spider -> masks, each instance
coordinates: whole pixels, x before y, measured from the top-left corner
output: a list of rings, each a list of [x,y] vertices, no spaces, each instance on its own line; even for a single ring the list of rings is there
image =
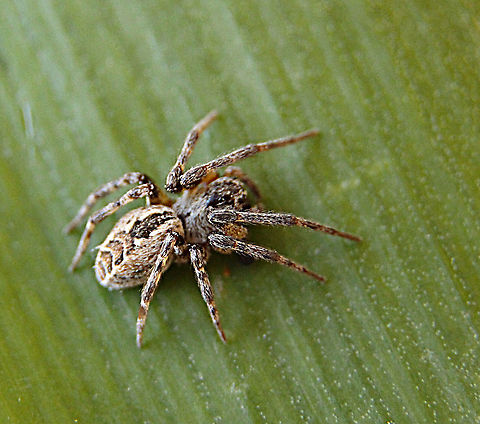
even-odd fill
[[[118,199],[94,213],[89,217],[69,269],[73,271],[86,250],[96,225],[125,205],[139,198],[146,198],[146,206],[132,210],[119,219],[103,243],[99,246],[94,268],[97,279],[101,285],[110,289],[121,289],[143,285],[136,327],[136,344],[141,348],[146,320],[150,304],[161,277],[172,262],[183,263],[190,262],[199,288],[220,339],[226,341],[214,299],[212,287],[205,267],[212,249],[223,254],[235,253],[254,260],[260,259],[280,264],[324,282],[325,278],[273,250],[246,241],[248,225],[286,226],[304,227],[360,242],[360,237],[290,214],[264,211],[258,186],[239,168],[229,165],[264,151],[291,144],[318,134],[318,130],[314,129],[295,135],[246,146],[206,163],[192,168],[185,172],[185,166],[201,134],[217,116],[216,111],[212,111],[194,126],[187,136],[176,162],[167,177],[165,187],[168,192],[182,194],[174,201],[146,175],[138,172],[131,172],[101,186],[89,195],[77,214],[64,230],[68,233],[78,226],[98,200],[126,185],[138,184]],[[253,205],[247,200],[248,191],[256,201]],[[222,177],[216,169],[226,167]]]

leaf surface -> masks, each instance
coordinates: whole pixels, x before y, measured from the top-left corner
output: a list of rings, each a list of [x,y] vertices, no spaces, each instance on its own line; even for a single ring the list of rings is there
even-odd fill
[[[479,336],[480,142],[479,3],[468,1],[347,2],[296,0],[279,2],[95,1],[3,1],[0,19],[0,217],[0,332],[0,421],[16,423],[43,422],[322,423],[411,423],[478,422],[480,415],[478,394]],[[208,268],[229,344],[220,343],[188,266],[173,266],[165,275],[151,308],[142,351],[135,347],[135,324],[140,291],[109,292],[96,283],[92,268],[95,252],[90,250],[75,273],[66,272],[81,232],[65,237],[61,231],[88,194],[99,185],[132,170],[148,173],[161,185],[192,125],[214,107],[222,115],[200,140],[189,165],[204,162],[247,143],[266,140],[318,127],[322,136],[245,160],[241,166],[259,185],[268,209],[291,212],[362,236],[361,245],[301,229],[253,228],[250,239],[277,250],[329,278],[325,286],[284,268],[261,262],[245,267],[233,256],[212,256]],[[99,226],[91,245],[100,244],[119,214]]]

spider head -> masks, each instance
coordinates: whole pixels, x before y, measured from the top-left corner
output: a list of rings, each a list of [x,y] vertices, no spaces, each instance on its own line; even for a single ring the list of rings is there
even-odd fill
[[[242,183],[235,179],[227,177],[221,177],[210,183],[206,192],[205,191],[206,207],[211,207],[215,209],[230,207],[239,210],[243,209],[248,205],[247,196],[247,192]]]

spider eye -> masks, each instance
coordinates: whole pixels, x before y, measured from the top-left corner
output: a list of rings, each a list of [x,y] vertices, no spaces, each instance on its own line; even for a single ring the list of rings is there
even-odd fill
[[[221,207],[227,205],[232,204],[232,199],[230,196],[223,194],[213,193],[209,198],[207,201],[206,206],[207,207],[211,206],[212,207]]]

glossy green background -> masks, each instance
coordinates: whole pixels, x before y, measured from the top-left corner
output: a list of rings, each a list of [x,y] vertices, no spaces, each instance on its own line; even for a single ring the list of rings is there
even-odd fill
[[[18,423],[133,423],[281,423],[435,423],[479,421],[479,350],[480,68],[480,3],[473,1],[253,1],[90,1],[1,1],[0,28],[0,304],[0,421]],[[138,289],[112,293],[97,284],[91,269],[93,250],[73,275],[66,271],[80,232],[66,238],[60,231],[93,188],[130,170],[144,171],[162,183],[193,123],[215,106],[222,115],[201,141],[190,164],[203,161],[251,141],[260,141],[318,126],[322,137],[249,159],[241,165],[260,185],[268,208],[293,212],[361,235],[365,241],[361,245],[300,229],[253,229],[252,240],[278,250],[328,277],[326,286],[278,266],[259,262],[246,268],[233,257],[213,257],[208,266],[229,344],[219,342],[188,266],[170,268],[152,304],[143,350],[135,348],[135,321],[139,299]],[[114,223],[113,218],[99,228],[92,242],[99,243]]]

